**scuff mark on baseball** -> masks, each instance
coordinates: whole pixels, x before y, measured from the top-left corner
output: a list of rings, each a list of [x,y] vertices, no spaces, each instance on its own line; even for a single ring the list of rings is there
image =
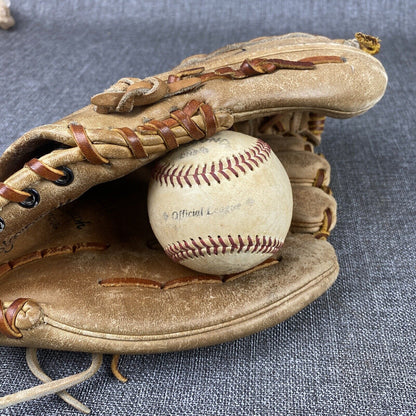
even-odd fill
[[[153,232],[166,253],[172,260],[199,272],[210,274],[229,274],[244,271],[261,263],[275,254],[283,244],[291,223],[293,206],[292,191],[289,179],[284,168],[268,144],[259,139],[243,134],[231,131],[223,131],[210,138],[188,144],[170,153],[158,162],[153,171],[148,194],[148,213]]]

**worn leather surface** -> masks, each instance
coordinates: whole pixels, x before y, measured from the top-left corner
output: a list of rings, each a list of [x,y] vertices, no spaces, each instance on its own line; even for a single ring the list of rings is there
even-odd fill
[[[115,353],[137,353],[169,351],[203,346],[238,338],[275,324],[292,315],[323,293],[336,278],[338,267],[333,247],[324,240],[336,223],[336,203],[329,189],[329,165],[323,157],[313,153],[315,145],[319,144],[325,115],[344,118],[360,114],[372,107],[383,95],[388,80],[379,61],[348,42],[301,34],[264,38],[222,49],[209,55],[187,58],[173,73],[203,66],[205,73],[228,65],[238,67],[247,58],[299,60],[322,55],[343,58],[341,62],[321,63],[309,70],[285,69],[241,79],[213,79],[189,91],[184,91],[148,106],[137,107],[126,113],[100,114],[90,105],[53,124],[33,129],[13,144],[0,159],[0,175],[6,186],[18,190],[34,186],[40,195],[40,203],[30,210],[0,196],[1,216],[5,223],[0,250],[0,291],[4,314],[9,317],[15,339],[0,334],[1,345],[24,346]],[[291,230],[278,261],[240,276],[200,277],[179,265],[171,263],[158,248],[150,231],[144,207],[149,163],[166,152],[169,146],[161,131],[145,128],[149,120],[169,120],[192,99],[208,105],[215,115],[216,131],[232,128],[253,133],[267,140],[277,152],[282,152],[282,160],[291,178],[295,203]],[[60,187],[22,165],[34,156],[52,168],[67,166],[73,171],[74,181],[66,187]],[[95,164],[89,161],[70,127],[75,125],[83,127],[91,148],[109,163]],[[149,157],[134,158],[130,147],[119,129],[125,127],[134,131]],[[182,123],[171,128],[178,146],[194,139]],[[202,106],[192,116],[192,125],[207,135],[209,128]],[[14,310],[14,301],[20,298],[29,299],[21,310]],[[169,78],[170,72],[158,76],[162,81]]]
[[[163,139],[155,132],[142,131],[138,133],[150,158],[134,159],[124,139],[116,129],[124,127],[135,129],[150,120],[164,120],[170,116],[172,110],[181,108],[192,99],[208,104],[215,113],[217,131],[230,128],[235,123],[285,112],[311,112],[345,118],[361,114],[373,106],[382,96],[386,87],[387,78],[381,63],[367,53],[343,41],[302,34],[295,34],[290,36],[263,38],[225,48],[206,56],[188,59],[179,67],[169,72],[173,73],[203,66],[206,72],[219,67],[240,65],[248,58],[282,59],[297,60],[317,56],[337,56],[344,60],[340,63],[325,63],[308,70],[284,69],[267,74],[238,79],[214,79],[193,90],[176,95],[146,107],[137,107],[130,113],[99,114],[91,104],[53,124],[33,129],[13,144],[0,159],[0,180],[19,190],[35,184],[42,197],[40,204],[33,210],[27,210],[23,215],[21,209],[0,196],[0,206],[6,227],[2,234],[2,246],[8,246],[17,233],[40,216],[71,200],[77,198],[93,185],[123,176],[164,153],[166,149]],[[38,157],[46,153],[44,160],[51,166],[73,164],[75,179],[71,186],[57,189],[54,185],[40,181],[36,174],[23,166],[35,153]],[[86,162],[68,127],[69,123],[79,123],[85,128],[88,136],[100,154],[111,161],[111,167],[107,164],[94,166]],[[173,131],[179,144],[191,141],[187,131],[180,126]],[[198,113],[194,121],[204,131],[204,121]],[[66,151],[49,152],[60,145],[67,147]],[[168,72],[157,77],[163,80],[168,78]]]
[[[334,250],[329,243],[306,233],[290,233],[281,251],[275,256],[280,262],[224,282],[216,275],[210,279],[170,260],[156,241],[147,219],[146,196],[149,169],[141,169],[127,177],[94,188],[78,200],[51,213],[31,227],[12,251],[17,257],[10,263],[13,267],[0,276],[0,294],[5,306],[15,299],[28,298],[34,300],[17,317],[16,326],[21,329],[22,339],[11,339],[0,335],[0,342],[5,345],[126,354],[135,353],[164,352],[214,344],[241,337],[276,324],[301,309],[325,291],[334,281],[338,273],[338,264]],[[314,191],[326,193],[310,185],[294,187],[295,199],[299,188],[312,196],[302,195],[303,201],[295,203],[294,221],[308,215],[306,202],[315,196]],[[307,159],[313,155],[308,152],[298,152]],[[325,206],[320,211],[321,222]]]

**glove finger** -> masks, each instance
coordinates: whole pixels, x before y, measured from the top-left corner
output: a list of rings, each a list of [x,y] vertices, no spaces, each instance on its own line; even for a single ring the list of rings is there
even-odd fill
[[[302,34],[293,34],[288,36],[266,38],[224,48],[205,57],[195,58],[175,70],[141,81],[126,79],[119,83],[124,88],[118,104],[113,101],[115,95],[106,93],[98,98],[111,97],[110,106],[122,111],[132,110],[127,114],[103,114],[96,112],[93,106],[88,106],[51,125],[34,129],[23,136],[5,152],[0,161],[0,206],[2,212],[0,222],[3,251],[32,223],[57,207],[77,198],[94,185],[121,177],[182,144],[213,135],[217,131],[231,128],[233,124],[252,119],[271,117],[272,123],[260,129],[266,134],[277,129],[285,134],[304,127],[304,123],[312,122],[307,128],[312,132],[320,121],[314,120],[312,113],[344,118],[361,114],[373,106],[383,96],[387,79],[383,66],[377,60],[349,42]],[[72,186],[56,186],[56,175],[64,176],[61,161],[66,161],[66,167],[74,171]],[[143,105],[153,99],[157,100],[164,96],[161,100],[151,105]],[[312,135],[307,137],[307,141],[317,144]],[[39,156],[43,156],[30,163],[30,158]],[[293,116],[287,117],[281,114],[293,112]],[[105,107],[105,102],[99,101],[99,107]],[[168,95],[159,94],[168,90]]]
[[[314,144],[307,140],[307,138],[299,134],[291,136],[262,135],[257,135],[254,137],[258,137],[267,142],[271,145],[272,149],[276,152],[295,151],[299,151],[314,152],[315,147]]]
[[[330,180],[330,163],[321,155],[303,151],[304,152],[294,151],[278,151],[276,153],[279,159],[282,163],[293,185],[314,186],[320,188],[329,186]],[[275,146],[271,145],[272,149]]]
[[[292,187],[293,191],[294,209],[291,228],[292,233],[293,232],[319,234],[320,237],[328,236],[330,231],[335,227],[336,221],[336,209],[337,205],[335,200],[332,195],[328,194],[320,188],[295,185]]]
[[[302,150],[313,151],[314,147],[320,144],[322,132],[323,132],[326,118],[324,115],[309,111],[290,111],[276,114],[270,117],[261,117],[234,124],[233,128],[240,132],[260,138],[266,141],[277,141],[278,146],[284,146],[284,150]],[[292,149],[290,145],[297,147]],[[286,140],[289,140],[287,144]]]

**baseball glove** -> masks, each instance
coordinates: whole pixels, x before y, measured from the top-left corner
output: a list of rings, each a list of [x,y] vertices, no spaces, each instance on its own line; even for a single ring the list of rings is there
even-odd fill
[[[236,339],[277,324],[300,310],[327,290],[337,277],[338,267],[335,251],[326,240],[336,221],[336,203],[329,188],[330,166],[324,157],[313,151],[320,142],[326,116],[346,118],[364,113],[382,98],[388,80],[383,67],[371,54],[379,49],[378,39],[360,34],[348,41],[296,33],[283,36],[255,39],[249,42],[231,45],[207,55],[192,56],[170,71],[147,79],[124,78],[105,91],[92,97],[90,105],[53,124],[32,129],[7,149],[0,160],[0,237],[0,345],[27,347],[28,366],[44,384],[0,399],[0,408],[55,392],[83,412],[89,410],[66,393],[65,389],[93,375],[100,365],[103,353],[114,355],[112,371],[122,380],[116,364],[120,354],[156,353],[194,348]],[[189,142],[206,138],[229,128],[261,138],[275,151],[286,169],[292,183],[294,208],[291,230],[282,248],[274,257],[257,267],[234,275],[201,275],[169,259],[156,241],[148,223],[146,207],[146,190],[154,161],[167,152]],[[93,352],[93,364],[83,373],[54,382],[42,372],[36,357],[36,348]]]

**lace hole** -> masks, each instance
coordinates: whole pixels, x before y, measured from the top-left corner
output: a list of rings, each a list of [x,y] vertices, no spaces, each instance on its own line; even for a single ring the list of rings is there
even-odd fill
[[[74,177],[73,173],[71,169],[65,166],[61,166],[56,169],[63,171],[65,175],[55,181],[53,181],[53,183],[59,186],[66,186],[72,183],[74,179]]]
[[[0,217],[0,232],[2,232],[5,228],[5,224],[4,220]]]
[[[23,201],[18,203],[21,207],[26,208],[32,208],[36,207],[39,203],[40,199],[40,195],[39,194],[35,189],[31,188],[27,188],[23,190],[31,195]]]

